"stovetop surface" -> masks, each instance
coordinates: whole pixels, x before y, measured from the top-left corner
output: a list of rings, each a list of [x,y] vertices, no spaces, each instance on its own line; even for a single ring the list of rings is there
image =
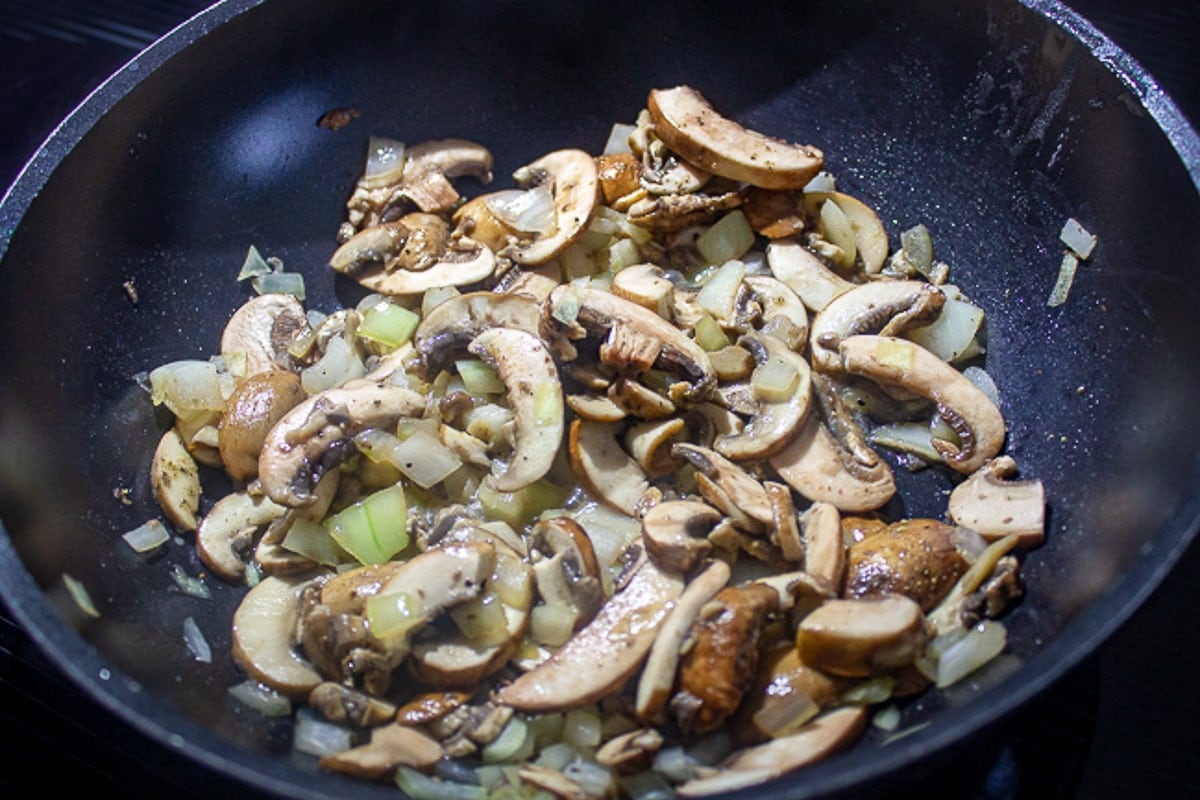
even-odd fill
[[[1200,545],[1194,545],[1161,587],[1109,642],[1035,701],[966,748],[951,767],[898,781],[891,794],[979,800],[1017,800],[1023,798],[1119,798],[1133,800],[1200,796],[1200,763],[1194,743],[1200,705],[1192,678],[1200,673],[1200,639],[1192,627],[1200,616]],[[198,769],[191,761],[142,736],[75,688],[41,653],[0,604],[0,719],[5,735],[0,746],[0,774],[9,788],[30,780],[29,795],[87,798],[206,798],[229,792],[250,799],[254,793]],[[207,5],[199,0],[0,0],[0,181],[5,188],[45,137],[97,84],[153,40]],[[1187,0],[1078,0],[1070,4],[1147,67],[1195,124],[1200,124],[1200,5]]]

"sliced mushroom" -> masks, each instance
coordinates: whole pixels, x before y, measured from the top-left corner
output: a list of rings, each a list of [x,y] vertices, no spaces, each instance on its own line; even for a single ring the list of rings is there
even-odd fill
[[[563,149],[547,154],[523,168],[522,173],[530,176],[534,185],[549,185],[554,199],[554,232],[547,236],[534,236],[531,241],[518,243],[502,252],[518,264],[533,265],[543,264],[554,258],[575,240],[585,230],[597,203],[599,194],[599,184],[595,162],[585,150]]]
[[[845,570],[846,552],[842,534],[840,515],[834,504],[817,500],[801,516],[805,554],[805,570],[828,596],[836,596],[841,593]]]
[[[663,569],[683,573],[689,572],[711,553],[713,547],[706,537],[724,516],[720,511],[704,503],[692,500],[662,501],[646,511],[641,522],[642,538],[648,555]]]
[[[290,507],[300,507],[314,503],[313,487],[320,476],[353,452],[353,435],[364,429],[394,425],[402,417],[421,415],[427,405],[424,396],[404,387],[363,381],[352,383],[314,395],[291,410],[270,429],[259,460],[259,479],[266,494],[275,502]]]
[[[567,517],[555,517],[535,523],[529,535],[529,551],[539,595],[546,604],[568,609],[573,618],[572,629],[577,630],[593,618],[605,599],[601,570],[590,539],[579,524]]]
[[[608,694],[635,674],[645,659],[661,626],[683,589],[684,582],[680,576],[660,570],[650,560],[642,558],[624,587],[610,598],[591,622],[545,661],[498,691],[495,699],[520,711],[541,712],[561,711],[585,705]]]
[[[668,475],[678,468],[679,464],[670,454],[670,448],[673,443],[682,439],[686,432],[686,422],[678,416],[663,420],[650,420],[633,423],[626,431],[624,437],[625,448],[649,478],[659,478]]]
[[[927,613],[947,594],[969,566],[955,546],[954,538],[955,526],[931,519],[906,519],[891,524],[883,530],[850,545],[846,559],[845,596],[859,598],[893,594],[905,595],[916,602]]]
[[[749,130],[717,113],[699,92],[687,86],[678,86],[674,88],[650,91],[647,103],[656,134],[674,151],[691,163],[709,172],[768,189],[800,189],[811,180],[823,166],[823,153],[812,146],[791,144]]]
[[[616,423],[628,417],[628,412],[606,395],[588,394],[570,394],[565,397],[566,404],[576,415],[583,419],[595,422],[606,423]]]
[[[423,212],[440,213],[449,211],[460,199],[450,179],[470,175],[485,184],[491,181],[492,155],[487,149],[475,143],[459,139],[441,139],[422,142],[404,149],[399,167],[379,174],[360,178],[347,204],[350,231],[373,226],[393,218],[407,207],[415,206]]]
[[[505,384],[507,401],[514,414],[513,449],[507,465],[498,473],[494,472],[486,480],[498,492],[515,492],[542,478],[553,464],[563,437],[564,421],[563,394],[555,362],[540,339],[525,331],[493,327],[483,331],[471,341],[468,350],[492,366]]]
[[[439,252],[424,251],[422,258],[429,262],[429,266],[420,270],[398,268],[390,271],[377,269],[354,273],[353,277],[362,286],[371,291],[390,296],[418,295],[430,289],[448,286],[465,286],[480,282],[492,275],[496,265],[495,255],[490,248],[466,236],[451,240],[447,247]],[[372,236],[372,229],[367,229],[345,243],[335,253],[330,265],[336,269],[339,263],[355,263],[353,256],[340,251],[359,247],[358,238]]]
[[[283,516],[288,509],[261,495],[256,496],[243,492],[234,492],[218,500],[200,522],[196,535],[196,548],[201,561],[215,574],[226,581],[236,581],[241,579],[245,571],[245,565],[239,552],[248,548],[254,535],[261,529]]]
[[[650,767],[656,755],[664,743],[663,735],[653,728],[640,728],[614,737],[603,744],[596,752],[597,763],[620,774],[634,774]]]
[[[639,382],[625,378],[619,378],[611,384],[607,391],[607,397],[630,415],[645,420],[660,420],[672,416],[677,408],[671,401]]]
[[[797,629],[796,644],[801,659],[815,668],[831,674],[849,677],[865,677],[881,674],[912,664],[921,653],[928,639],[920,606],[905,596],[891,595],[876,598],[830,600],[804,618]]]
[[[785,641],[764,651],[754,682],[736,715],[733,727],[739,741],[754,744],[794,733],[823,709],[838,703],[843,693],[853,685],[853,680],[827,675],[801,661],[793,642]]]
[[[442,746],[425,732],[397,723],[373,729],[368,743],[340,752],[327,754],[320,758],[320,766],[325,769],[366,779],[377,780],[390,776],[401,766],[426,771],[431,770],[443,756]]]
[[[856,286],[833,272],[812,252],[795,239],[787,238],[771,242],[766,249],[767,262],[773,275],[795,292],[810,311],[819,312],[835,298]]]
[[[635,514],[640,500],[650,487],[645,474],[635,460],[622,449],[616,438],[616,425],[575,418],[568,429],[568,456],[572,471],[582,486],[603,502],[631,516]]]
[[[423,683],[440,688],[469,689],[504,666],[517,652],[527,632],[534,596],[534,579],[531,567],[501,536],[479,526],[470,525],[457,527],[448,534],[447,539],[471,544],[482,543],[495,549],[495,566],[486,577],[481,591],[476,597],[451,612],[459,630],[440,634],[415,642],[409,663],[410,670]]]
[[[791,349],[781,340],[772,336],[754,333],[741,337],[739,343],[754,355],[757,367],[751,381],[757,403],[753,416],[737,434],[717,436],[712,448],[733,461],[757,461],[773,455],[783,449],[793,437],[808,414],[811,401],[811,378],[808,363],[799,353]],[[789,391],[781,391],[779,374],[793,376]],[[772,386],[769,394],[761,389],[759,381],[770,381]]]
[[[880,272],[886,259],[889,247],[887,235],[883,225],[874,211],[867,205],[856,198],[840,192],[807,192],[804,196],[805,205],[812,216],[818,216],[820,208],[825,202],[833,202],[842,213],[851,231],[856,253],[861,260],[863,272],[869,275]]]
[[[519,330],[534,334],[538,333],[542,310],[537,300],[521,295],[480,291],[463,294],[441,303],[422,319],[413,335],[413,343],[417,354],[421,357],[426,375],[432,377],[456,355],[465,351],[470,342],[486,329],[495,327]]]
[[[744,469],[713,450],[683,442],[672,445],[672,454],[692,464],[701,476],[709,479],[710,483],[700,482],[700,488],[706,499],[728,516],[748,518],[762,528],[768,528],[773,524],[774,514],[770,500],[763,486]]]
[[[746,678],[756,672],[759,658],[759,642],[767,616],[777,609],[778,595],[773,589],[755,582],[724,588],[703,609],[693,624],[690,637],[694,642],[681,657],[678,676],[678,694],[670,702],[678,723],[686,733],[703,734],[720,728],[739,706],[748,687]]]
[[[960,440],[956,443],[935,437],[932,443],[947,465],[959,472],[969,474],[997,455],[1003,445],[1006,433],[1003,416],[991,398],[956,369],[920,346],[896,337],[863,335],[849,337],[841,341],[839,348],[843,368],[850,373],[863,376],[888,386],[898,386],[930,399],[937,404],[939,414],[954,430]]]
[[[153,455],[150,474],[153,493],[161,509],[173,525],[183,531],[194,531],[197,527],[197,517],[202,490],[199,478],[199,467],[175,428],[170,428],[162,435]]]
[[[643,670],[639,678],[635,703],[637,718],[645,723],[657,723],[665,721],[664,711],[675,682],[678,664],[688,636],[702,608],[726,586],[730,577],[730,568],[726,562],[717,560],[710,563],[702,572],[689,582],[669,612],[653,642]]]
[[[673,402],[692,402],[704,400],[717,381],[706,353],[681,330],[648,309],[603,290],[566,285],[555,290],[550,297],[550,314],[555,320],[570,319],[584,330],[585,334],[599,341],[610,341],[621,334],[640,341],[655,354],[653,363],[682,381],[670,387],[668,394]]]
[[[1042,481],[1035,479],[1018,480],[1011,477],[1017,474],[1017,464],[1010,456],[999,456],[986,463],[953,490],[949,498],[948,515],[953,522],[975,531],[990,541],[1014,534],[1018,535],[1021,546],[1032,547],[1041,544],[1044,535],[1045,493]]]
[[[756,785],[818,761],[855,741],[867,723],[868,713],[864,707],[850,707],[831,711],[813,720],[795,733],[775,739],[769,742],[739,751],[722,763],[718,772],[710,776],[695,778],[675,788],[681,797],[696,797],[734,791]]]
[[[385,700],[335,682],[323,682],[312,690],[307,697],[307,704],[332,722],[341,723],[346,722],[359,727],[375,727],[391,722],[397,718],[397,709],[395,705]]]
[[[873,510],[884,506],[895,495],[895,484],[891,470],[885,462],[867,448],[851,452],[834,436],[818,414],[810,414],[796,436],[779,452],[770,458],[771,465],[792,488],[810,501],[826,501],[842,512],[857,513]]]
[[[304,308],[298,299],[289,294],[269,293],[254,297],[245,303],[231,316],[223,331],[220,344],[221,355],[231,364],[241,357],[245,363],[243,379],[264,371],[280,369],[294,371],[296,366],[288,348],[297,333],[306,329],[309,323]]]
[[[603,200],[609,206],[639,189],[642,164],[633,153],[607,153],[596,157],[597,175]]]
[[[409,700],[396,711],[395,718],[401,723],[414,726],[431,723],[462,707],[470,701],[471,694],[461,691],[433,691],[419,694]]]
[[[805,558],[805,546],[801,534],[799,521],[789,486],[777,482],[766,481],[763,485],[772,507],[773,521],[770,530],[773,543],[778,546],[783,557],[789,561],[800,562]]]
[[[653,195],[641,198],[631,204],[626,212],[629,222],[652,231],[663,233],[672,233],[712,221],[725,211],[738,207],[743,203],[744,193],[739,188],[723,192],[710,194],[697,192],[657,196]]]
[[[910,280],[879,280],[859,285],[834,299],[814,317],[810,333],[812,361],[815,368],[828,373],[836,373],[843,368],[839,347],[840,342],[850,336],[872,333],[893,337],[936,319],[945,302],[945,296],[940,288],[924,281]]]
[[[802,351],[808,339],[809,323],[808,312],[798,294],[780,279],[766,275],[748,275],[742,278],[761,308],[761,330],[780,339],[792,350]]]
[[[218,445],[221,463],[226,471],[235,481],[251,481],[258,475],[259,457],[269,429],[290,410],[307,398],[299,376],[295,372],[273,369],[251,375],[241,382],[230,397],[218,424]]]
[[[612,292],[618,296],[636,303],[652,311],[666,320],[672,320],[674,285],[665,277],[661,268],[653,264],[637,264],[621,270],[613,276]]]
[[[232,657],[239,667],[256,680],[283,694],[293,697],[304,696],[323,681],[319,673],[294,650],[293,634],[299,616],[302,594],[313,580],[300,577],[283,577],[267,576],[249,590],[233,615]]]
[[[504,274],[492,289],[496,292],[527,296],[540,303],[544,302],[550,294],[562,281],[562,270],[556,260],[543,265],[535,266],[514,267]]]

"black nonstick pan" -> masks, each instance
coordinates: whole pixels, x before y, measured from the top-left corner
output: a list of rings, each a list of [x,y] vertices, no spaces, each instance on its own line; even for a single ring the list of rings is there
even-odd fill
[[[210,770],[263,791],[292,797],[396,795],[322,774],[290,753],[290,729],[239,711],[224,689],[239,678],[228,658],[228,619],[239,593],[214,583],[214,599],[201,602],[173,590],[171,566],[199,571],[186,542],[147,564],[125,548],[119,535],[154,514],[146,472],[159,427],[133,375],[170,359],[207,356],[246,290],[232,279],[252,243],[305,274],[313,307],[330,307],[348,295],[324,266],[368,136],[471,136],[493,148],[501,176],[557,145],[599,149],[611,122],[635,116],[649,87],[690,83],[751,127],[822,146],[844,187],[874,205],[893,229],[925,221],[958,279],[989,312],[989,368],[1001,388],[1012,450],[1028,473],[1045,479],[1050,500],[1048,541],[1026,561],[1027,598],[1010,619],[1010,655],[976,680],[909,708],[905,724],[932,723],[886,748],[874,741],[756,792],[755,796],[818,796],[870,784],[916,763],[926,763],[1009,714],[1094,649],[1140,604],[1191,541],[1200,511],[1197,429],[1190,421],[1199,363],[1193,333],[1200,145],[1177,111],[1137,66],[1061,5],[1001,3],[798,3],[781,7],[515,4],[222,3],[151,48],[91,97],[41,150],[0,206],[0,317],[10,356],[0,392],[0,515],[8,535],[0,541],[0,572],[6,603],[57,664],[114,714]],[[1057,232],[1069,216],[1083,221],[1101,240],[1061,308],[1045,305],[1062,254]],[[101,608],[100,619],[80,624],[63,598],[62,574],[82,580]],[[209,665],[194,661],[178,633],[190,615],[220,654]],[[313,124],[322,111],[353,105],[363,116],[336,134]],[[123,287],[130,280],[139,291],[134,305]],[[914,477],[938,489],[936,474]],[[130,488],[133,506],[113,497]]]

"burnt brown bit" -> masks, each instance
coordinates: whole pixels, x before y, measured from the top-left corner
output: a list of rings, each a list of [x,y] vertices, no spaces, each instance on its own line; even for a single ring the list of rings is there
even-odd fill
[[[606,204],[610,205],[639,189],[642,170],[641,162],[631,153],[615,153],[598,156],[596,160],[598,178],[602,195]]]
[[[849,547],[844,595],[850,598],[880,597],[889,594],[901,594],[917,602],[924,611],[929,611],[946,595],[969,566],[955,547],[953,536],[955,526],[931,519],[910,519],[899,521],[854,543]]]
[[[468,703],[471,698],[470,693],[459,691],[433,691],[419,694],[412,698],[397,709],[396,720],[406,725],[424,725],[443,717]]]
[[[321,127],[331,131],[337,131],[343,128],[361,116],[361,112],[356,108],[350,107],[339,107],[328,110],[320,115],[316,123],[318,127]]]
[[[751,583],[725,588],[704,608],[694,624],[689,638],[694,642],[681,659],[679,674],[679,692],[670,704],[681,727],[690,734],[703,734],[720,728],[739,706],[747,689],[750,677],[756,673],[760,656],[759,645],[768,616],[778,608],[778,593],[765,585]]]

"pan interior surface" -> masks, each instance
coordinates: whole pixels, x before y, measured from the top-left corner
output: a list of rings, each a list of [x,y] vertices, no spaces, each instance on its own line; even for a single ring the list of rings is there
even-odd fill
[[[518,167],[559,146],[600,151],[613,122],[633,122],[650,88],[689,83],[746,126],[822,148],[841,189],[875,207],[891,233],[924,222],[956,282],[988,312],[988,369],[1000,389],[1010,442],[1023,474],[1043,479],[1049,500],[1047,543],[1024,559],[1025,600],[1008,619],[1010,652],[978,677],[906,708],[904,726],[935,722],[891,748],[872,736],[850,752],[765,788],[755,796],[815,796],[883,775],[997,719],[1077,662],[1130,613],[1192,539],[1200,510],[1199,431],[1190,414],[1200,385],[1195,268],[1200,259],[1200,197],[1180,147],[1196,157],[1196,136],[1185,126],[1166,135],[1144,101],[1165,102],[1153,87],[1115,74],[1062,26],[1011,2],[720,4],[393,3],[292,1],[220,5],[158,44],[145,77],[126,71],[77,112],[95,123],[62,128],[37,169],[27,170],[0,209],[0,322],[10,354],[0,396],[0,515],[9,536],[0,542],[5,597],[48,650],[99,699],[152,735],[186,742],[201,761],[263,788],[298,797],[356,793],[395,796],[395,790],[346,783],[291,752],[291,722],[259,717],[226,698],[226,688],[242,679],[229,659],[230,619],[242,591],[213,581],[208,601],[178,592],[171,570],[203,571],[185,536],[148,562],[125,547],[120,535],[157,514],[148,484],[149,462],[162,427],[135,376],[168,361],[215,353],[224,322],[249,295],[235,278],[250,244],[305,276],[309,307],[328,311],[358,296],[325,266],[371,134],[412,142],[450,136],[474,139],[493,150],[499,186]],[[1063,253],[1058,231],[1073,217],[1100,238],[1062,307],[1046,306]],[[916,499],[904,513],[941,517],[949,481],[932,470],[902,477]],[[63,573],[83,582],[103,612],[96,620],[75,620],[63,591]],[[209,664],[193,659],[179,633],[190,616],[217,654]],[[336,133],[314,124],[324,111],[353,106],[361,116]]]

